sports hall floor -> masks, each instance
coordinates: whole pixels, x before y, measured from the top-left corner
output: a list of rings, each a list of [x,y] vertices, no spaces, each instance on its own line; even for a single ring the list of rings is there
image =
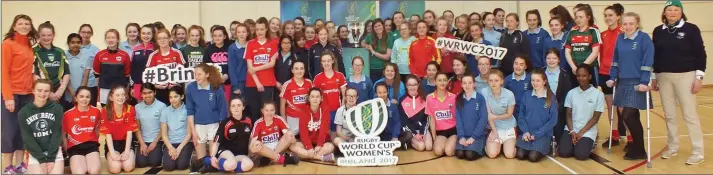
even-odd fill
[[[698,109],[705,139],[705,156],[708,161],[698,165],[688,165],[684,163],[691,151],[687,128],[682,117],[678,116],[681,147],[679,151],[679,155],[671,159],[661,159],[660,155],[666,148],[666,130],[661,103],[657,92],[652,93],[655,106],[651,113],[651,151],[653,168],[647,168],[645,160],[629,161],[623,159],[623,143],[612,149],[612,153],[607,153],[607,149],[601,148],[601,144],[608,134],[609,124],[603,113],[599,123],[600,137],[595,151],[589,160],[581,161],[556,157],[549,157],[538,163],[531,163],[526,161],[510,160],[502,158],[494,159],[482,158],[473,162],[459,160],[454,157],[435,157],[431,152],[401,151],[395,151],[400,160],[398,165],[389,167],[338,167],[332,164],[309,162],[303,161],[297,166],[287,166],[275,165],[255,168],[248,173],[261,174],[380,174],[453,174],[457,173],[480,174],[704,174],[713,174],[713,87],[706,87],[698,95]],[[129,174],[187,174],[187,171],[179,171],[169,172],[163,171],[159,168],[143,168],[135,170]],[[642,110],[641,117],[645,129],[646,121],[646,113]],[[105,169],[102,174],[107,173]]]

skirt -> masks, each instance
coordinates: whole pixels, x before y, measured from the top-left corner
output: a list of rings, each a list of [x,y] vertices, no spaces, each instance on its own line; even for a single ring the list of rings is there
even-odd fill
[[[614,105],[618,107],[626,107],[633,108],[641,110],[647,110],[646,101],[646,93],[637,91],[635,88],[639,83],[639,79],[634,79],[630,78],[626,79],[621,79],[621,78],[617,80],[616,88],[616,92],[614,95]],[[649,109],[653,109],[653,104],[651,98],[649,98]]]
[[[474,151],[481,155],[486,155],[484,154],[484,150],[486,143],[486,141],[487,137],[483,136],[485,137],[478,138],[470,145],[466,146],[459,144],[461,143],[456,142],[456,150],[463,150],[470,151]],[[466,139],[468,138],[470,137],[466,137]]]
[[[538,138],[534,141],[527,142],[523,140],[521,139],[523,138],[517,138],[516,147],[526,150],[532,151],[536,151],[545,155],[547,155],[550,153],[552,146],[551,147],[552,141],[552,134],[545,134],[545,136]]]

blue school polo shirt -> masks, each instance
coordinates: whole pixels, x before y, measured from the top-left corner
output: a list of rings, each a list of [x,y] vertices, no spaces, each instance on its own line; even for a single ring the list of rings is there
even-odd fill
[[[154,100],[154,102],[150,105],[148,105],[143,101],[135,106],[136,114],[136,119],[139,121],[144,142],[149,143],[153,142],[153,140],[157,137],[160,132],[160,123],[159,119],[162,109],[166,108],[165,104],[158,100]]]
[[[87,52],[80,51],[77,55],[71,55],[68,49],[65,54],[69,65],[69,72],[74,72],[70,74],[70,82],[69,87],[75,92],[81,85],[84,70],[90,70],[88,77],[87,84],[88,87],[95,87],[97,86],[95,77],[93,73],[91,73],[93,68],[93,61],[94,55],[92,55]],[[65,101],[72,101],[73,98],[68,92],[64,96]]]
[[[578,133],[592,118],[595,111],[604,113],[604,94],[596,88],[590,85],[590,87],[586,90],[582,90],[579,86],[569,91],[565,100],[565,108],[572,108],[572,116],[573,130]],[[596,122],[583,136],[595,140],[598,131]],[[565,131],[569,132],[569,128],[565,127]]]
[[[487,105],[490,109],[490,112],[496,115],[501,115],[506,113],[508,108],[515,105],[516,103],[514,95],[511,91],[501,87],[501,92],[499,97],[494,97],[491,88],[484,88],[482,93],[486,100]],[[497,130],[502,130],[502,131],[516,127],[516,121],[514,117],[509,118],[495,121],[495,126]]]
[[[161,110],[160,121],[162,123],[167,123],[167,131],[168,139],[171,144],[180,144],[185,138],[187,134],[187,111],[184,104],[180,104],[182,105],[178,108],[174,108],[173,106],[167,106]]]

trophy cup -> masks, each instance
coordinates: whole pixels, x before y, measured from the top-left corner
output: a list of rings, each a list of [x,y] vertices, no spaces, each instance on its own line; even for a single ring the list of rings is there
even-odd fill
[[[356,11],[357,7],[357,3],[358,2],[354,1],[348,4],[348,15],[345,19],[349,29],[350,29],[351,37],[350,41],[354,46],[354,48],[359,48],[360,41],[360,37],[363,32],[364,28],[364,24],[359,19],[359,17],[354,15]]]

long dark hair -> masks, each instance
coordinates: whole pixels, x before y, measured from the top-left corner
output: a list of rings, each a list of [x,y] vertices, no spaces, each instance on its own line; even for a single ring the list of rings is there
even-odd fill
[[[152,43],[156,43],[156,37],[155,39],[156,31],[156,26],[155,28],[154,24],[146,24],[139,28],[139,39],[140,43],[143,43],[140,36],[141,30],[144,28],[148,28],[150,29],[152,33],[151,34],[151,38],[150,42]],[[156,47],[155,45],[154,47]]]
[[[531,76],[538,75],[542,78],[545,83],[545,87],[544,87],[547,93],[546,96],[545,108],[549,108],[552,102],[552,100],[554,97],[554,95],[550,88],[550,86],[548,82],[548,79],[545,73],[545,70],[540,68],[536,69],[531,72]],[[535,91],[534,88],[533,91]]]
[[[421,79],[416,76],[416,75],[411,74],[406,77],[406,81],[404,82],[408,83],[409,80],[416,80],[416,81],[418,84],[418,94],[417,96],[421,98],[421,100],[425,101],[426,97],[425,91],[421,85]],[[407,84],[406,86],[408,86]]]
[[[526,17],[532,14],[532,15],[536,15],[538,21],[537,23],[538,27],[541,27],[542,25],[542,19],[540,13],[537,9],[532,9],[534,10],[530,10],[526,12]]]
[[[372,26],[372,35],[371,40],[372,40],[370,45],[374,48],[379,48],[381,49],[376,51],[385,51],[387,50],[386,46],[388,41],[388,34],[386,30],[385,29],[385,23],[379,18],[378,18],[374,20]],[[382,30],[382,35],[380,39],[377,36],[375,28],[377,23],[381,23],[384,30]]]
[[[218,30],[222,31],[222,32],[224,35],[223,43],[223,47],[227,47],[230,42],[230,36],[227,30],[224,26],[220,25],[219,25],[212,28],[211,33],[212,36],[214,32]],[[215,43],[214,41],[213,43]]]
[[[30,23],[30,27],[31,29],[27,36],[29,39],[29,43],[26,43],[31,47],[35,44],[36,44],[39,37],[38,32],[34,27],[32,20],[28,15],[21,14],[14,17],[12,25],[11,25],[9,30],[5,35],[3,40],[8,40],[6,39],[14,40],[14,37],[16,32],[14,29],[14,27],[19,20],[21,19],[28,20]]]
[[[574,19],[569,12],[564,6],[560,5],[558,5],[550,10],[549,13],[559,17],[561,18],[563,22],[562,24],[566,26],[566,25],[574,23]]]
[[[260,24],[261,24],[265,25],[266,29],[265,38],[269,40],[271,37],[272,39],[272,37],[269,30],[270,26],[269,28],[269,22],[266,17],[261,17],[257,19],[255,25]]]
[[[464,98],[461,97],[465,95],[465,90],[463,90],[457,94],[456,99],[456,107],[460,110],[462,110],[464,105]],[[472,73],[468,72],[469,73],[465,73],[461,79],[462,80],[468,77],[475,83],[475,77]],[[479,93],[477,92],[472,92],[475,93]]]
[[[395,73],[393,80],[392,86],[393,90],[392,98],[395,99],[399,99],[400,85],[401,81],[400,78],[398,65],[394,63],[388,62],[386,64],[385,62],[384,73],[385,75],[386,67],[390,66],[394,68]],[[384,75],[384,79],[386,80],[386,78]]]
[[[594,23],[595,19],[593,15],[593,12],[591,6],[587,4],[583,4],[578,7],[574,7],[578,9],[575,11],[575,15],[576,17],[576,12],[578,11],[582,11],[586,14],[584,15],[590,17],[590,18],[588,22],[588,26],[594,26]]]

